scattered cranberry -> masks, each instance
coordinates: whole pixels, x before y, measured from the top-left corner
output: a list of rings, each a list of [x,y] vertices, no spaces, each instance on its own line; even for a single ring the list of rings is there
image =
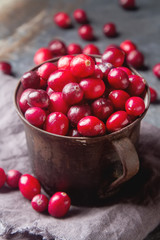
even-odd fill
[[[132,75],[132,73],[130,69],[126,67],[118,67],[118,69],[120,69],[127,73],[128,77],[130,75]]]
[[[62,91],[62,94],[63,98],[68,105],[73,105],[82,101],[84,92],[83,91],[78,83],[69,83],[65,85]]]
[[[110,63],[106,63],[108,62],[104,63],[100,63],[98,66],[98,68],[102,71],[104,79],[105,80],[109,79],[108,78],[108,74],[113,67],[114,69],[114,66]]]
[[[5,74],[10,75],[12,71],[12,68],[10,63],[2,61],[0,61],[0,72],[1,72]]]
[[[157,63],[153,68],[153,72],[156,77],[160,78],[160,63]]]
[[[129,84],[128,91],[130,95],[134,96],[138,96],[142,94],[145,88],[145,83],[143,78],[137,75],[130,75],[129,78],[129,82],[130,82]]]
[[[101,120],[94,116],[89,116],[82,118],[78,123],[77,127],[78,131],[81,135],[89,137],[98,136],[104,135],[106,131],[106,129],[105,125]]]
[[[24,197],[30,200],[32,200],[32,199],[35,195],[40,194],[41,190],[41,187],[39,181],[33,176],[29,174],[25,174],[21,176],[19,182],[19,188],[21,192]]]
[[[62,92],[55,92],[51,94],[50,97],[50,103],[49,110],[52,112],[63,112],[61,113],[66,114],[68,110],[68,106],[62,95]]]
[[[88,40],[93,40],[94,38],[93,28],[89,25],[87,24],[88,25],[83,25],[78,29],[78,33],[79,35],[82,39],[86,40],[90,41]]]
[[[128,115],[134,116],[138,116],[142,114],[145,110],[145,105],[143,99],[139,97],[132,97],[128,99],[125,105],[126,113],[127,111]]]
[[[37,65],[43,63],[43,62],[48,60],[52,58],[53,56],[51,50],[50,50],[47,48],[41,48],[35,53],[34,58],[34,63]]]
[[[77,129],[70,129],[69,133],[68,134],[69,136],[74,137],[81,137],[81,135],[78,131]]]
[[[54,217],[59,218],[64,217],[67,213],[70,207],[71,203],[71,201],[68,195],[64,192],[58,192],[54,194],[51,198],[49,202],[48,209],[49,214]]]
[[[98,47],[93,44],[89,44],[85,46],[83,50],[83,54],[89,54],[87,55],[92,54],[100,55],[100,51],[99,51]]]
[[[106,50],[102,56],[102,62],[104,63],[108,62],[112,64],[116,67],[122,66],[123,63],[125,58],[125,55],[123,51],[117,48],[108,48],[110,49]]]
[[[81,54],[82,53],[82,49],[80,45],[78,44],[72,43],[70,44],[69,44],[67,48],[68,54]]]
[[[49,97],[45,90],[40,89],[38,90],[34,90],[29,93],[28,98],[28,104],[32,107],[47,108],[49,105]]]
[[[6,175],[4,170],[2,169],[4,168],[0,168],[0,189],[5,183],[6,179]]]
[[[125,9],[134,9],[135,7],[135,0],[119,0],[120,5]]]
[[[109,93],[109,98],[111,101],[113,105],[116,110],[125,110],[125,104],[128,99],[129,97],[130,99],[130,95],[126,92],[122,90],[114,90]]]
[[[38,68],[38,73],[41,78],[46,81],[47,81],[49,77],[51,74],[52,73],[57,70],[57,66],[55,64],[48,62],[49,63],[45,63]]]
[[[74,18],[78,23],[83,24],[87,23],[88,21],[86,12],[82,9],[76,9],[73,14]]]
[[[18,188],[19,184],[19,180],[22,174],[18,171],[13,169],[11,171],[10,169],[7,173],[7,177],[6,181],[9,187],[10,186],[12,188]]]
[[[64,12],[57,12],[59,13],[55,14],[53,19],[56,25],[62,28],[67,28],[71,27],[71,20],[68,14]]]
[[[31,107],[27,109],[25,113],[25,117],[28,122],[34,126],[38,127],[42,127],[42,126],[44,123],[46,119],[46,114],[44,110],[38,107]]]
[[[59,59],[57,64],[58,68],[58,69],[62,70],[66,70],[66,69],[70,70],[70,66],[71,60],[75,57],[71,55],[66,55],[64,56],[63,56]]]
[[[151,98],[150,99],[151,103],[155,102],[157,99],[157,94],[156,90],[151,87],[149,87],[150,91]]]
[[[103,28],[103,33],[108,37],[114,37],[118,34],[117,33],[116,27],[114,23],[106,23]]]
[[[36,71],[31,71],[24,73],[22,77],[21,78],[21,82],[24,89],[31,88],[35,89],[39,88],[40,84],[40,78]]]
[[[20,108],[23,113],[25,113],[25,112],[30,106],[28,103],[28,96],[31,92],[32,91],[35,89],[29,88],[25,90],[24,90],[21,95],[20,97],[19,104]]]
[[[107,119],[113,112],[114,111],[112,102],[108,99],[104,98],[100,98],[98,99],[97,99],[93,102],[91,106],[92,106],[92,111],[94,115],[95,116],[101,120],[102,120],[102,121]]]
[[[61,56],[67,54],[67,48],[63,41],[62,41],[58,39],[56,39],[52,40],[49,44],[48,47],[52,53],[52,54],[54,57],[59,56]]]
[[[75,105],[71,107],[70,108],[67,114],[67,116],[73,126],[76,126],[78,123],[83,117],[91,115],[91,107],[89,105],[85,104],[80,104],[82,105]]]
[[[129,52],[126,59],[128,64],[132,66],[137,69],[141,68],[142,66],[143,68],[144,62],[144,57],[142,53],[140,51],[136,50],[131,50],[133,51]]]
[[[35,195],[32,200],[31,202],[32,208],[38,212],[44,212],[48,207],[48,203],[49,201],[47,197],[43,194],[37,194],[39,195]]]
[[[129,123],[129,119],[127,113],[124,111],[116,111],[118,112],[114,112],[108,119],[106,123],[107,130],[110,132],[114,132],[119,130],[128,125]]]
[[[123,70],[116,68],[112,68],[114,69],[111,69],[108,75],[108,81],[111,86],[116,89],[126,89],[129,85],[128,75]]]
[[[124,41],[120,44],[120,48],[127,54],[133,50],[137,49],[136,45],[131,41],[130,40],[126,40]]]

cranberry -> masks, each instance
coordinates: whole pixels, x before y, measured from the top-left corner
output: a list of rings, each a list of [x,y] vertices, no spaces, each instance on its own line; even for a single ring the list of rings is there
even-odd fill
[[[20,97],[19,104],[21,111],[24,113],[30,106],[28,103],[28,97],[32,90],[33,92],[34,89],[29,88],[25,90],[24,90],[21,95]]]
[[[69,136],[74,137],[81,137],[81,135],[78,131],[77,129],[70,129],[69,133],[68,134]]]
[[[132,75],[132,73],[130,69],[126,67],[118,67],[118,69],[120,69],[127,73],[128,77],[130,75]]]
[[[126,40],[124,41],[120,44],[120,48],[127,54],[133,50],[137,49],[136,45],[131,41],[130,40]]]
[[[70,66],[71,71],[74,76],[84,78],[82,77],[87,77],[93,74],[95,69],[95,63],[93,59],[89,56],[82,54],[80,54],[76,56],[72,59]]]
[[[44,123],[46,119],[46,115],[45,111],[38,107],[31,107],[27,109],[25,113],[25,117],[28,122],[33,125],[37,127],[41,127]]]
[[[70,207],[71,203],[71,201],[68,195],[64,192],[56,192],[51,198],[49,202],[48,209],[49,214],[54,217],[59,218],[64,217],[67,213]]]
[[[112,114],[114,109],[113,108],[112,102],[108,99],[104,98],[100,98],[96,100],[92,103],[91,108],[92,106],[92,111],[94,115],[95,116],[101,120],[105,120]]]
[[[41,78],[40,79],[40,89],[46,90],[47,85],[47,81],[46,81]]]
[[[108,48],[110,49],[106,50],[102,56],[102,62],[104,63],[108,62],[112,64],[116,67],[122,66],[123,63],[125,58],[125,55],[123,51],[117,48]]]
[[[100,79],[88,78],[86,79],[81,80],[79,84],[82,89],[84,92],[84,97],[87,99],[94,99],[99,97],[102,96],[105,90],[105,85],[103,81],[103,80]]]
[[[46,92],[48,94],[49,98],[50,96],[54,91],[49,87],[47,87]]]
[[[62,41],[58,39],[56,39],[52,40],[49,44],[48,47],[52,53],[52,54],[54,57],[59,56],[61,56],[67,54],[67,48],[63,41]]]
[[[92,40],[94,39],[94,37],[93,28],[88,24],[87,25],[83,25],[78,29],[78,33],[81,38],[85,40],[89,40],[87,41]]]
[[[134,9],[135,7],[135,0],[119,0],[120,5],[125,9]]]
[[[142,94],[145,88],[145,83],[143,78],[137,75],[131,75],[130,74],[129,79],[130,84],[129,82],[128,93],[129,91],[130,95],[134,96],[138,96]]]
[[[55,14],[53,19],[56,25],[62,28],[67,28],[71,27],[71,20],[68,14],[64,12],[57,12],[59,13]]]
[[[49,63],[45,63],[38,68],[38,73],[41,78],[46,81],[47,81],[49,77],[51,74],[52,73],[57,70],[57,66],[55,64],[48,62]]]
[[[22,174],[22,173],[16,170],[12,169],[13,170],[9,170],[7,173],[7,177],[6,181],[9,187],[10,186],[12,188],[18,188],[19,184],[19,180]]]
[[[4,170],[2,169],[4,168],[0,168],[0,189],[5,183],[6,179],[6,175]]]
[[[104,80],[107,80],[108,78],[108,74],[113,67],[114,69],[114,66],[110,63],[109,63],[105,62],[107,63],[102,63],[98,64],[98,68],[102,71]]]
[[[115,48],[120,49],[120,47],[118,45],[114,44],[110,44],[105,48],[104,52],[105,52],[109,49],[111,48]]]
[[[87,23],[88,21],[86,12],[82,9],[76,9],[73,14],[74,18],[78,23],[83,24]]]
[[[77,127],[78,131],[81,135],[89,137],[98,136],[104,135],[106,131],[106,129],[105,125],[101,120],[94,116],[89,116],[82,118],[78,123]]]
[[[118,112],[114,112],[107,120],[106,125],[107,129],[109,132],[113,132],[117,131],[121,129],[129,124],[129,119],[127,113],[124,111],[116,111]]]
[[[128,75],[123,70],[116,68],[112,69],[111,69],[108,75],[108,81],[110,85],[116,89],[126,89],[129,85]]]
[[[40,78],[36,71],[31,71],[24,73],[22,77],[21,78],[21,82],[24,89],[31,88],[35,89],[39,88],[40,84]]]
[[[40,89],[38,90],[34,90],[29,93],[28,98],[28,104],[32,107],[47,108],[49,105],[49,97],[45,90]]]
[[[68,131],[69,126],[69,122],[68,119],[63,113],[59,112],[54,112],[50,114],[47,117],[45,125],[45,130],[48,132],[55,134],[62,135],[66,135]]]
[[[109,95],[109,99],[112,101],[113,105],[116,110],[125,110],[125,104],[128,98],[130,98],[130,95],[126,92],[122,90],[115,90],[111,91]]]
[[[103,33],[108,37],[114,37],[118,34],[117,33],[116,27],[114,23],[106,23],[103,28]]]
[[[71,82],[75,82],[75,79],[71,72],[72,71],[66,70],[58,70],[56,71],[50,75],[49,79],[48,80],[48,86],[52,89],[57,92],[61,92],[63,88],[66,84]]]
[[[82,53],[82,49],[80,45],[78,44],[72,43],[70,44],[69,44],[67,48],[68,54],[81,54]]]
[[[99,67],[100,63],[99,65],[95,65],[95,70],[93,75],[91,76],[94,78],[96,78],[103,79],[104,75],[102,71]]]
[[[37,65],[42,63],[47,60],[51,59],[53,56],[51,51],[47,48],[41,48],[35,53],[34,58],[34,63]]]
[[[67,116],[73,126],[76,126],[77,124],[83,117],[91,115],[91,109],[89,105],[85,104],[80,104],[82,105],[75,105],[71,107],[70,108],[67,114]]]
[[[83,50],[83,54],[89,54],[87,55],[92,54],[100,55],[100,53],[99,49],[96,45],[92,44],[89,44],[85,46]]]
[[[64,100],[61,92],[55,92],[51,94],[50,97],[50,104],[49,108],[51,112],[61,112],[65,114],[66,114],[68,110],[68,106],[65,100]]]
[[[73,105],[82,101],[83,97],[83,93],[84,95],[83,91],[78,83],[67,83],[69,84],[65,85],[62,91],[62,93],[63,99],[68,103],[66,104]]]
[[[141,68],[144,64],[144,57],[142,53],[140,51],[136,50],[132,50],[127,56],[127,63],[137,69]]]
[[[157,63],[153,68],[153,72],[156,77],[160,78],[160,63]]]
[[[157,99],[157,93],[155,89],[151,87],[149,87],[150,91],[151,98],[150,99],[151,103],[155,102]]]
[[[71,55],[66,55],[64,56],[63,56],[59,59],[57,64],[58,68],[58,69],[63,70],[64,70],[68,69],[69,71],[70,67],[71,60],[75,57]]]
[[[49,201],[47,197],[43,194],[37,194],[39,195],[35,195],[32,200],[31,202],[32,208],[38,212],[44,212],[48,207],[48,203]]]
[[[126,113],[127,111],[128,115],[134,116],[138,116],[142,114],[145,110],[145,105],[143,99],[139,97],[132,97],[128,99],[125,105]]]
[[[2,72],[2,73],[10,75],[12,70],[11,64],[7,62],[1,61],[0,62],[0,72]]]

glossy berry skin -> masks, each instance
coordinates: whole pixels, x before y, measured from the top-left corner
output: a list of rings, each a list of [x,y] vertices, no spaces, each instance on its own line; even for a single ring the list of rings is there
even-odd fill
[[[4,170],[2,169],[4,168],[0,168],[0,188],[5,184],[6,180],[6,175]]]
[[[21,83],[24,89],[31,88],[35,89],[39,88],[40,84],[40,78],[36,71],[31,71],[24,73],[20,80],[21,80]]]
[[[79,84],[82,89],[84,92],[84,98],[89,99],[94,99],[98,98],[102,96],[105,90],[105,85],[103,81],[104,80],[91,78],[87,78],[82,80],[81,80]]]
[[[25,174],[21,176],[19,182],[19,187],[20,191],[24,197],[30,200],[32,200],[32,199],[35,195],[40,194],[41,190],[41,187],[39,181],[33,176],[29,174]]]
[[[109,96],[108,96],[111,101],[113,105],[116,110],[125,110],[125,105],[126,101],[130,98],[130,95],[126,92],[122,90],[114,90],[110,92]]]
[[[62,91],[62,94],[63,98],[68,105],[73,105],[81,102],[83,98],[84,93],[82,89],[78,83],[67,83],[69,84],[65,85]]]
[[[153,67],[153,71],[154,75],[160,79],[160,63],[158,63]]]
[[[45,90],[40,89],[38,90],[34,90],[29,93],[28,98],[28,104],[32,107],[47,108],[49,105],[49,101],[50,103],[49,97]]]
[[[135,7],[135,0],[119,0],[120,5],[125,9],[134,9]]]
[[[60,27],[61,28],[69,28],[71,25],[71,20],[68,14],[64,12],[57,12],[59,13],[55,14],[53,19],[56,25]]]
[[[83,54],[89,54],[87,55],[92,54],[100,55],[100,53],[99,49],[96,45],[92,44],[90,44],[86,45],[83,49]]]
[[[64,99],[62,95],[62,92],[55,92],[51,94],[50,97],[50,104],[49,108],[50,112],[63,112],[61,113],[66,114],[68,110],[69,106],[68,108],[68,105]]]
[[[70,108],[67,114],[67,116],[70,121],[72,126],[76,126],[78,123],[83,117],[91,115],[91,107],[89,105],[85,104],[80,104],[82,105],[75,105],[71,107]]]
[[[126,89],[129,85],[129,81],[128,76],[123,70],[116,68],[112,69],[111,69],[108,75],[108,81],[111,86],[112,87],[116,89]]]
[[[88,23],[87,25],[83,25],[78,29],[78,33],[80,37],[84,40],[85,40],[89,41],[94,39],[94,36],[93,29]]]
[[[69,83],[71,82],[75,82],[75,79],[71,72],[72,71],[66,70],[58,70],[56,71],[50,75],[49,79],[48,80],[48,86],[52,89],[57,92],[61,92],[64,86]]]
[[[78,23],[83,24],[87,23],[88,21],[86,12],[82,9],[76,9],[73,14],[74,18]]]
[[[142,98],[138,97],[132,97],[128,99],[125,105],[126,113],[127,111],[128,115],[134,116],[138,116],[142,114],[145,110],[145,106],[144,101]]]
[[[114,66],[110,63],[100,63],[99,65],[98,63],[98,68],[102,71],[104,80],[107,80],[108,78],[108,74],[113,67],[114,69]]]
[[[112,48],[115,48],[120,49],[120,47],[118,45],[114,44],[111,44],[107,45],[107,46],[104,51],[105,53],[108,49]]]
[[[125,58],[125,55],[123,51],[117,48],[108,48],[110,49],[106,50],[102,56],[102,62],[104,63],[108,62],[114,65],[114,67],[117,67],[122,66],[123,63]]]
[[[142,66],[143,68],[144,62],[144,57],[142,53],[140,51],[136,50],[132,50],[132,51],[128,53],[126,60],[127,60],[127,64],[131,65],[132,66],[137,69],[141,68]]]
[[[93,75],[91,76],[94,78],[96,78],[103,79],[104,75],[102,71],[99,67],[100,63],[99,65],[95,65],[95,70]]]
[[[22,93],[20,97],[19,104],[20,108],[23,113],[25,113],[25,112],[29,107],[30,109],[30,105],[28,103],[28,97],[31,92],[35,90],[31,88],[27,88],[29,89],[24,90]]]
[[[43,194],[39,194],[35,195],[32,199],[31,204],[33,209],[38,212],[44,212],[48,207],[48,203],[49,201],[47,197]]]
[[[81,54],[82,53],[82,49],[80,45],[75,43],[70,43],[72,44],[69,44],[67,48],[68,54],[72,54],[70,55],[75,54]]]
[[[116,27],[114,23],[106,23],[103,28],[103,34],[104,32],[105,36],[110,37],[114,37],[118,34],[117,33]]]
[[[38,127],[42,127],[42,126],[44,123],[46,119],[46,114],[44,110],[38,107],[31,107],[27,109],[25,113],[25,117],[28,122],[34,126]]]
[[[50,199],[48,207],[48,211],[50,215],[56,218],[60,218],[65,216],[67,213],[69,209],[71,204],[71,200],[69,196],[64,192],[56,192]]]
[[[79,133],[83,136],[91,137],[96,136],[101,136],[105,134],[106,130],[105,124],[99,119],[97,117],[93,116],[89,116],[82,118],[78,123],[77,128]]]
[[[153,103],[156,101],[158,96],[156,90],[154,88],[150,87],[149,86],[150,92],[150,97],[151,95],[150,100],[150,102]]]
[[[102,120],[102,121],[107,119],[113,112],[114,110],[112,102],[108,99],[104,98],[100,98],[98,99],[97,99],[92,103],[91,108],[92,106],[92,111],[94,115],[95,116],[101,120]]]
[[[6,181],[9,187],[10,186],[12,188],[18,188],[19,184],[19,180],[22,174],[22,173],[16,170],[12,169],[13,170],[9,170],[7,173],[6,177]]]
[[[46,131],[54,134],[63,135],[67,135],[68,130],[69,126],[69,122],[68,119],[63,113],[59,112],[54,112],[50,114],[47,117],[45,125],[45,129]]]
[[[127,54],[133,50],[137,49],[136,45],[130,40],[126,40],[124,41],[120,44],[120,48]]]
[[[52,58],[53,56],[51,51],[47,48],[41,48],[35,53],[34,58],[34,63],[37,65],[43,63],[43,62],[48,60]]]
[[[46,92],[50,98],[50,95],[54,92],[49,86],[46,88]]]
[[[80,55],[75,56],[72,60],[70,64],[70,69],[73,75],[77,77],[81,77],[80,78],[91,76],[94,72],[95,68],[95,63],[93,59],[89,56],[82,54],[78,54]]]
[[[130,69],[126,67],[118,67],[118,69],[120,69],[127,73],[128,77],[130,75],[132,75],[132,73]]]
[[[48,47],[52,53],[53,57],[66,55],[67,53],[67,48],[63,41],[62,41],[58,39],[56,39],[52,40],[49,44]]]
[[[39,75],[43,80],[47,81],[49,77],[51,74],[52,73],[57,70],[57,66],[55,64],[48,62],[49,63],[45,63],[41,65],[38,69],[38,71],[37,71]]]
[[[106,123],[106,127],[109,132],[114,132],[120,130],[124,127],[128,125],[129,123],[129,119],[127,113],[124,111],[119,111],[115,112],[108,118]]]
[[[78,131],[77,129],[70,129],[69,133],[68,134],[69,136],[74,137],[81,137],[81,135]]]
[[[41,78],[40,79],[40,87],[38,88],[45,90],[47,86],[47,81],[46,81]]]
[[[128,91],[131,96],[138,96],[142,94],[145,89],[145,83],[143,78],[137,75],[130,75],[129,78],[129,86],[127,90],[128,90]]]
[[[1,72],[5,74],[10,75],[12,71],[12,68],[10,63],[2,61],[0,61],[0,72]]]
[[[58,60],[57,65],[59,70],[68,70],[66,69],[70,70],[70,64],[72,60],[74,57],[75,56],[70,55],[66,55],[64,56],[63,56]]]

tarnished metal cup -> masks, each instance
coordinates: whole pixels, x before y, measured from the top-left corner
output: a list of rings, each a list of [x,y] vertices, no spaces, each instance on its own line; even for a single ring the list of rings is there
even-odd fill
[[[87,204],[99,201],[107,198],[124,183],[136,175],[139,169],[140,162],[137,153],[136,149],[139,137],[140,124],[148,109],[150,101],[150,94],[148,86],[146,82],[146,92],[144,97],[145,105],[145,112],[133,122],[119,131],[99,137],[78,137],[62,136],[50,133],[31,125],[24,117],[20,109],[19,104],[20,96],[23,90],[21,83],[19,82],[15,91],[15,104],[17,112],[23,122],[28,146],[28,151],[34,174],[39,180],[46,192],[50,195],[58,191],[64,191],[68,193],[71,198],[73,204]],[[46,62],[51,62],[56,63],[58,59],[57,57]],[[133,69],[131,69],[135,74],[140,75]],[[40,66],[37,66],[31,70],[35,70]]]

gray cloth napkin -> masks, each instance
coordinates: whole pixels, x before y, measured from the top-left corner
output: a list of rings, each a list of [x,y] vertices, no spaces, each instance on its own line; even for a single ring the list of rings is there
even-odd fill
[[[5,186],[0,190],[0,235],[4,239],[10,239],[15,234],[25,233],[30,234],[39,235],[46,240],[54,239],[59,240],[120,240],[141,240],[160,223],[160,190],[159,186],[160,180],[160,130],[148,124],[142,124],[139,150],[139,154],[141,162],[141,169],[137,176],[132,179],[126,184],[122,188],[119,194],[102,206],[96,207],[80,207],[72,206],[66,217],[62,219],[56,219],[50,216],[46,213],[40,214],[33,210],[29,201],[22,197],[21,193],[17,190],[12,190]],[[14,77],[0,75],[0,167],[2,167],[7,171],[10,169],[16,169],[24,173],[32,173],[28,157],[24,130],[21,122],[15,111],[13,100],[13,94],[17,81]]]

